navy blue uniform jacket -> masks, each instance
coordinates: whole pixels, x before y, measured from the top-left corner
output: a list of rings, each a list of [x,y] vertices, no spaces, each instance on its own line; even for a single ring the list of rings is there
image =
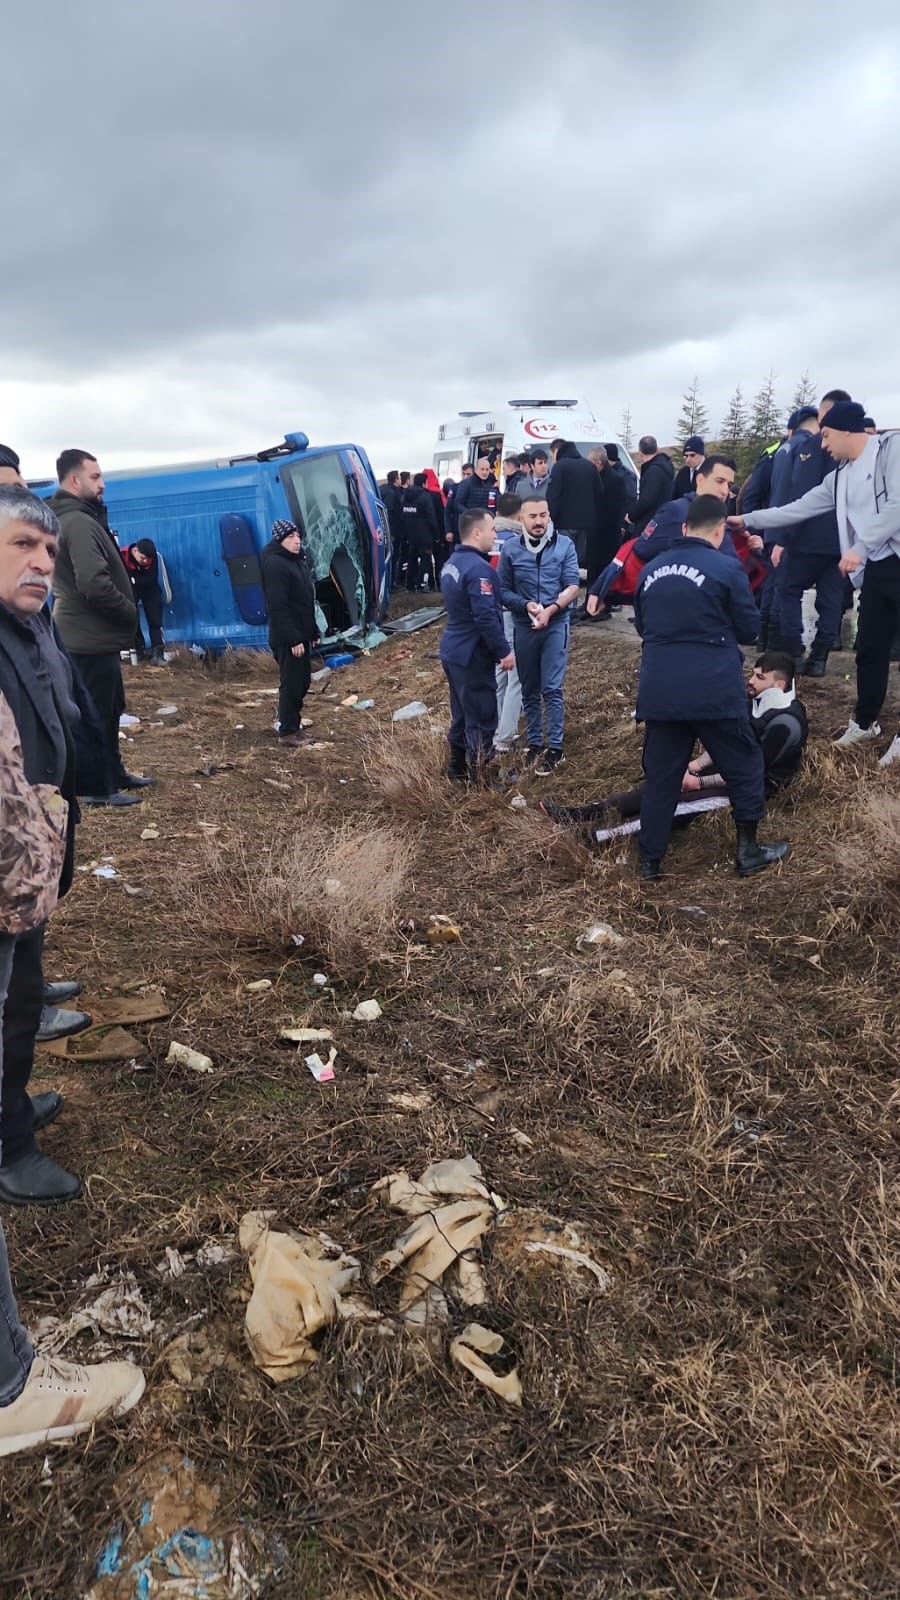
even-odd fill
[[[783,469],[779,477],[779,493],[770,495],[769,506],[778,506],[792,502],[823,482],[828,473],[834,469],[834,463],[824,447],[820,435],[813,435],[801,429],[795,432],[786,448],[787,458],[783,464],[776,455],[773,473],[773,489],[779,468]],[[765,536],[767,544],[785,544],[796,554],[840,559],[841,552],[836,513],[830,509],[786,529],[768,531]]]
[[[640,561],[647,562],[681,539],[689,504],[698,497],[693,491],[663,505],[647,525],[634,547],[634,554]],[[727,528],[720,549],[723,554],[739,560],[731,535]]]
[[[459,519],[465,511],[485,510],[495,515],[499,498],[499,489],[491,476],[484,482],[474,474],[460,483],[445,507],[445,532],[451,533],[458,539]]]
[[[682,537],[677,547],[658,556],[643,569],[634,598],[635,621],[643,642],[636,717],[642,721],[748,720],[748,703],[739,644],[750,644],[759,636],[759,615],[746,574],[740,564],[700,538]]]
[[[473,546],[461,544],[444,564],[440,578],[440,584],[448,615],[448,622],[440,641],[440,660],[447,665],[468,666],[479,646],[485,648],[496,663],[509,654],[510,646],[505,634],[498,576],[488,559]]]

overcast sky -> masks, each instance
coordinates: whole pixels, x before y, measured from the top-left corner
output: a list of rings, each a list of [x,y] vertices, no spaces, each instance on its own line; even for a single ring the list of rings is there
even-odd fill
[[[318,444],[351,438],[367,447],[378,471],[430,461],[437,421],[526,392],[583,396],[615,427],[629,403],[635,429],[673,438],[682,391],[696,370],[715,427],[737,382],[751,395],[772,366],[785,404],[806,368],[818,389],[845,386],[885,425],[900,424],[900,4],[895,0],[794,5],[726,0],[515,0],[162,0],[8,1],[4,13],[3,127],[5,224],[0,235],[0,439],[17,447],[29,475],[49,471],[61,446],[89,448],[109,467],[255,450],[300,427]]]

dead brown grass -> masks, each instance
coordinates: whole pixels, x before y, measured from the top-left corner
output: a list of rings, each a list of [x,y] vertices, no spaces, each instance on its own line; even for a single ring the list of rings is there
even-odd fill
[[[185,885],[188,916],[192,906],[216,905],[216,930],[247,945],[291,946],[293,934],[301,937],[303,958],[314,956],[328,963],[330,976],[350,981],[383,956],[394,926],[400,894],[407,889],[417,849],[417,835],[366,819],[331,827],[324,821],[306,821],[300,828],[279,826],[273,836],[205,841],[192,891]]]
[[[448,756],[446,738],[432,730],[428,718],[413,722],[386,726],[373,731],[367,738],[362,755],[364,773],[375,794],[388,804],[393,814],[432,818],[449,811],[458,790],[451,790],[446,775]]]
[[[835,846],[835,856],[842,883],[848,889],[854,911],[867,917],[887,917],[895,919],[900,913],[900,797],[894,789],[862,794],[838,835]]]

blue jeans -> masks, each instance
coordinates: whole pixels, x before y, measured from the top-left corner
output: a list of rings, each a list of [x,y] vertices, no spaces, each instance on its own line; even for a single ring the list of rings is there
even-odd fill
[[[564,726],[563,686],[567,669],[570,628],[568,618],[538,630],[517,618],[515,626],[515,648],[516,662],[522,689],[522,699],[528,746],[534,748],[543,747],[543,720],[546,716],[546,743],[549,748],[562,749]]]
[[[34,1355],[33,1348],[20,1319],[10,1277],[4,1235],[0,1224],[0,1406],[8,1405],[18,1397],[25,1385]],[[0,1025],[11,973],[15,940],[12,935],[0,933]],[[0,1027],[0,1083],[2,1083],[2,1025]]]

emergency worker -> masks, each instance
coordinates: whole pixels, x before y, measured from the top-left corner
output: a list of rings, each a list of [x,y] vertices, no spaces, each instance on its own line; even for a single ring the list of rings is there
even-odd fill
[[[636,717],[645,724],[643,759],[646,782],[641,801],[639,877],[657,880],[668,845],[686,771],[698,737],[727,785],[737,830],[736,868],[742,876],[755,874],[789,854],[787,842],[764,847],[757,842],[757,828],[765,809],[765,777],[762,750],[751,729],[739,644],[756,640],[760,621],[746,574],[736,562],[720,552],[725,530],[725,510],[721,500],[702,494],[689,503],[681,544],[655,557],[643,570],[635,596],[635,622],[643,642]]]
[[[442,568],[440,584],[449,620],[440,641],[440,658],[448,682],[451,707],[449,778],[453,781],[484,778],[486,765],[491,754],[498,716],[496,667],[511,672],[516,661],[505,634],[498,576],[489,559],[494,541],[494,519],[483,509],[465,512],[460,519],[460,543]]]

